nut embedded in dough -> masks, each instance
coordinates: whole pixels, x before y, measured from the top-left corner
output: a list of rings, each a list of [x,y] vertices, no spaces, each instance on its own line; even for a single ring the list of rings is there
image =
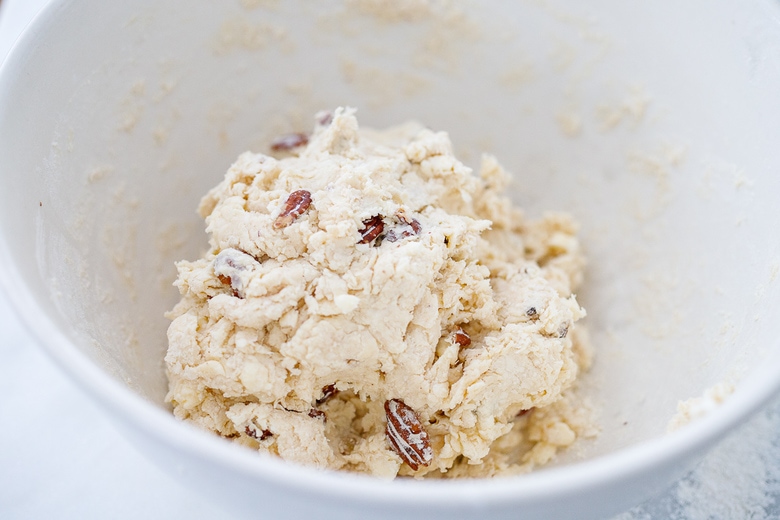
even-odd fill
[[[455,343],[462,347],[467,347],[471,345],[471,338],[462,328],[458,328],[453,334],[453,339]]]
[[[306,190],[296,190],[289,195],[281,212],[275,221],[273,227],[276,229],[280,229],[290,225],[305,212],[310,207],[312,202],[311,193]]]
[[[389,399],[384,406],[387,419],[386,434],[389,441],[394,450],[411,469],[415,471],[421,466],[428,466],[433,458],[433,452],[428,435],[414,410],[398,399]]]
[[[381,215],[376,215],[363,221],[363,227],[360,231],[361,239],[357,242],[360,244],[365,244],[370,243],[380,236],[384,229],[384,223]]]
[[[309,139],[307,135],[302,133],[290,133],[276,138],[271,144],[271,150],[276,151],[290,151],[307,144]]]

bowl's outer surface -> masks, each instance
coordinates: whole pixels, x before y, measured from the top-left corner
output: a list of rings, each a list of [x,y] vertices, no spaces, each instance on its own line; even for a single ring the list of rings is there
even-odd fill
[[[758,0],[742,3],[690,1],[660,9],[654,4],[598,0],[585,7],[572,2],[485,3],[427,9],[425,2],[380,5],[369,1],[322,5],[300,2],[210,2],[185,11],[175,2],[55,0],[31,26],[0,69],[0,281],[22,317],[53,357],[107,408],[156,461],[241,515],[393,516],[531,518],[597,518],[640,501],[684,472],[713,442],[769,398],[780,382],[776,316],[780,309],[780,236],[777,232],[780,156],[776,141],[780,131],[780,4]],[[589,459],[518,478],[473,482],[381,482],[352,475],[321,473],[256,456],[175,421],[164,406],[165,312],[175,301],[173,260],[197,257],[206,245],[195,210],[199,197],[218,181],[228,164],[244,149],[263,150],[275,133],[307,129],[315,110],[346,104],[359,107],[361,123],[379,127],[416,117],[433,128],[450,130],[458,152],[474,165],[481,150],[493,153],[515,174],[513,197],[533,214],[552,207],[570,210],[580,221],[590,264],[582,300],[587,309],[598,361],[581,385],[601,411],[602,434],[560,460]],[[677,403],[722,380],[738,382],[736,394],[709,416],[675,435],[662,435]]]

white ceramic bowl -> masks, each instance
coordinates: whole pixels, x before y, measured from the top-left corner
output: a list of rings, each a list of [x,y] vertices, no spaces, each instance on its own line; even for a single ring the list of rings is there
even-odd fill
[[[596,518],[630,507],[682,475],[715,441],[764,403],[780,384],[780,280],[780,204],[780,4],[766,0],[669,2],[575,1],[473,2],[455,6],[418,1],[286,2],[251,0],[200,3],[187,7],[172,1],[55,0],[28,29],[0,70],[0,278],[21,316],[47,350],[162,467],[240,516],[341,518]],[[166,346],[164,313],[176,300],[173,261],[198,256],[205,248],[203,225],[195,213],[197,202],[244,149],[264,150],[274,134],[308,128],[314,111],[344,104],[356,106],[363,124],[379,127],[416,117],[433,128],[449,130],[461,155],[473,164],[480,151],[493,152],[515,175],[515,199],[532,213],[564,208],[579,218],[590,264],[583,295],[597,352],[596,366],[583,378],[584,389],[601,409],[601,436],[562,456],[555,467],[517,478],[452,482],[381,481],[353,475],[320,472],[261,457],[173,419],[163,402],[166,386],[162,360]],[[669,436],[664,431],[678,400],[696,396],[721,380],[737,383],[734,395],[707,417]]]

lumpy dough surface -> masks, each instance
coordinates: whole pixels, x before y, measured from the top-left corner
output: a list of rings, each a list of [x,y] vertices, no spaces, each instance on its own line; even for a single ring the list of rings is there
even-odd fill
[[[483,156],[478,174],[455,158],[448,135],[411,122],[382,131],[359,129],[354,110],[341,108],[319,120],[308,139],[292,139],[278,157],[246,152],[229,169],[223,181],[204,197],[199,208],[210,235],[208,252],[199,260],[177,262],[180,301],[171,312],[166,363],[170,386],[167,398],[176,416],[242,444],[296,463],[368,473],[379,476],[452,477],[489,476],[524,472],[553,458],[557,450],[595,431],[573,388],[576,376],[590,364],[591,354],[581,319],[586,314],[573,295],[582,280],[584,261],[571,217],[557,212],[530,220],[503,195],[510,177],[493,157]],[[415,412],[428,437],[433,457],[414,472],[387,439],[385,402],[399,399]]]

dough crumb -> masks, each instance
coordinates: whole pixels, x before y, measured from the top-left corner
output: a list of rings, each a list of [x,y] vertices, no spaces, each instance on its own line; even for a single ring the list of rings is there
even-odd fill
[[[330,113],[317,113],[313,133],[270,155],[246,152],[229,168],[224,180],[202,199],[199,209],[209,235],[209,250],[201,259],[177,262],[180,301],[169,314],[167,369],[170,401],[175,416],[253,449],[297,463],[324,468],[368,473],[380,477],[486,477],[526,472],[553,459],[557,451],[597,432],[589,412],[575,392],[576,377],[591,364],[592,351],[575,293],[582,282],[585,262],[573,218],[563,213],[548,213],[538,219],[527,218],[503,193],[511,178],[495,158],[485,155],[477,173],[455,158],[449,136],[412,122],[382,131],[359,128],[354,109],[340,108]]]
[[[677,411],[668,424],[667,428],[667,432],[673,432],[695,420],[705,416],[722,404],[734,391],[734,386],[730,383],[722,382],[706,390],[702,396],[688,399],[684,401],[680,401],[677,406]]]

